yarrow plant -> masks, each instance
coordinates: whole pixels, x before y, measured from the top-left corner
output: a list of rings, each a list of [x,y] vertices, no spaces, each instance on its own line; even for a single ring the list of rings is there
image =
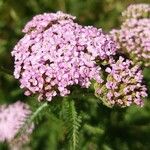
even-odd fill
[[[25,36],[19,41],[12,52],[12,56],[14,56],[15,60],[15,69],[14,74],[16,79],[19,79],[21,85],[20,87],[26,90],[25,94],[29,95],[32,93],[39,93],[39,100],[45,99],[51,101],[53,97],[57,95],[64,96],[68,95],[70,92],[69,88],[70,86],[79,84],[82,87],[88,88],[91,84],[91,80],[95,80],[99,83],[102,83],[103,81],[100,74],[102,68],[96,64],[96,60],[104,61],[110,56],[115,54],[115,44],[108,35],[104,34],[101,29],[98,29],[91,26],[84,27],[74,22],[75,17],[59,12],[55,13],[43,13],[45,14],[35,16],[25,27],[22,32],[25,32]]]
[[[39,100],[45,99],[51,101],[53,96],[67,96],[70,92],[69,87],[73,85],[79,85],[82,87],[88,88],[93,80],[99,86],[95,88],[97,96],[97,90],[103,93],[103,99],[108,100],[111,105],[129,106],[132,102],[141,106],[143,105],[142,98],[146,96],[146,88],[142,84],[143,77],[141,71],[138,66],[130,66],[134,64],[128,60],[124,60],[121,56],[116,62],[112,59],[116,54],[116,45],[109,36],[103,33],[101,29],[98,29],[91,26],[82,26],[74,22],[75,17],[61,12],[55,13],[46,13],[35,16],[32,20],[28,22],[23,31],[25,35],[17,44],[12,52],[15,59],[15,69],[14,74],[16,79],[19,79],[21,85],[20,87],[26,89],[25,94],[28,95],[39,93]],[[106,70],[107,74],[107,82],[103,78],[103,74]],[[105,62],[111,68],[101,69],[105,67]],[[129,73],[131,76],[127,77]],[[137,78],[133,76],[138,75]]]
[[[119,52],[126,54],[136,63],[143,65],[141,66],[149,67],[150,65],[150,18],[145,18],[139,19],[140,13],[136,13],[136,10],[140,10],[141,14],[143,14],[142,11],[142,10],[148,12],[146,13],[150,14],[150,5],[146,5],[139,4],[141,5],[132,5],[127,8],[127,11],[125,11],[123,16],[126,16],[131,10],[132,14],[133,15],[129,15],[130,17],[130,19],[127,18],[123,23],[121,26],[121,29],[115,30],[114,28],[110,33],[115,41],[116,41]],[[133,7],[134,9],[131,8]]]
[[[8,105],[1,105],[0,108],[0,142],[2,142],[7,141],[11,147],[11,149],[14,149],[16,147],[20,147],[24,144],[26,144],[29,140],[29,134],[32,132],[33,128],[33,124],[29,126],[31,127],[29,128],[28,128],[27,132],[16,138],[15,137],[18,132],[23,125],[26,121],[29,116],[31,115],[31,111],[28,105],[22,102],[19,101],[13,104]]]
[[[141,106],[144,104],[142,99],[147,96],[146,89],[147,88],[143,85],[142,84],[143,77],[142,72],[139,67],[138,65],[133,65],[133,62],[120,56],[118,60],[116,61],[113,59],[110,60],[110,65],[106,67],[105,72],[104,80],[103,84],[101,84],[95,83],[95,95],[103,101],[105,105],[109,106],[107,107],[117,106],[124,107],[129,106],[134,103],[135,104]]]
[[[83,88],[87,88],[94,87],[96,97],[108,107],[118,106],[121,107],[126,107],[135,104],[139,106],[143,106],[143,100],[147,95],[145,86],[143,83],[143,75],[139,65],[135,64],[135,61],[130,60],[131,56],[136,56],[136,61],[144,62],[145,66],[149,66],[150,53],[149,48],[150,48],[149,19],[145,18],[141,19],[141,13],[135,15],[128,10],[123,15],[129,17],[133,15],[133,19],[127,19],[122,25],[120,30],[112,30],[110,35],[105,34],[102,29],[98,29],[92,26],[82,26],[75,22],[76,17],[61,12],[53,13],[46,13],[34,16],[25,26],[23,30],[24,35],[15,46],[12,52],[12,55],[14,59],[14,77],[20,81],[20,88],[24,90],[26,97],[37,93],[39,101],[45,100],[41,106],[31,115],[31,112],[29,108],[26,104],[20,102],[7,106],[1,106],[0,111],[0,141],[7,141],[13,143],[20,143],[17,141],[27,141],[23,138],[34,130],[31,124],[31,129],[17,140],[12,141],[12,140],[19,131],[27,127],[30,127],[30,123],[40,114],[43,109],[51,104],[53,109],[55,101],[49,103],[54,97],[58,96],[65,97],[66,100],[62,101],[62,107],[57,109],[63,109],[60,114],[57,114],[63,121],[69,123],[65,126],[66,132],[70,140],[69,143],[71,149],[75,150],[78,143],[78,138],[81,121],[81,116],[76,111],[74,102],[69,94],[71,93],[74,86],[79,86]],[[140,7],[139,12],[144,8],[148,8],[145,6]],[[131,55],[128,59],[126,54]],[[55,114],[51,116],[55,118]],[[146,14],[149,11],[145,10]],[[51,113],[50,108],[49,111]]]

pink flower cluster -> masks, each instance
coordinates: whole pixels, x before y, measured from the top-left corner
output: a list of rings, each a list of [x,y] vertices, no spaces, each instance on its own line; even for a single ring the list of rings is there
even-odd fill
[[[25,36],[19,41],[12,52],[12,56],[14,56],[15,60],[15,69],[14,74],[16,79],[19,79],[21,85],[20,87],[26,90],[25,94],[28,95],[36,93],[40,94],[39,95],[39,100],[45,99],[51,101],[53,97],[57,95],[64,96],[70,93],[69,87],[78,84],[82,87],[88,88],[91,84],[91,80],[95,80],[99,83],[102,83],[103,81],[101,77],[101,67],[97,65],[96,60],[103,61],[109,59],[110,56],[114,55],[116,50],[116,46],[109,36],[104,34],[101,29],[98,29],[91,26],[86,26],[84,27],[74,22],[75,17],[61,12],[57,12],[56,14],[50,13],[46,13],[36,16],[27,24],[23,30],[25,32]]]
[[[122,15],[124,19],[132,19],[130,18],[138,19],[143,18],[150,17],[150,4],[131,4],[133,5],[129,5],[129,7],[124,11],[123,11]]]
[[[142,99],[147,96],[146,89],[146,88],[142,83],[143,77],[142,72],[137,65],[133,65],[132,61],[131,61],[120,56],[118,60],[116,61],[112,59],[111,59],[109,63],[110,63],[109,67],[107,67],[105,71],[107,74],[107,76],[104,83],[102,84],[95,83],[95,95],[101,99],[107,106],[111,107],[115,105],[117,105],[123,107],[129,106],[133,103],[140,106],[143,106],[143,101]]]
[[[45,29],[46,28],[48,29],[49,28],[54,24],[58,23],[58,21],[65,20],[72,20],[76,19],[76,17],[68,14],[63,13],[60,11],[56,12],[58,13],[46,13],[37,15],[33,17],[33,19],[26,24],[24,29],[23,30],[24,33],[27,33],[32,32],[32,34],[35,33],[35,37],[37,33],[42,33]]]
[[[61,12],[54,13],[46,13],[35,16],[32,20],[28,22],[23,31],[25,35],[17,44],[12,52],[12,55],[15,59],[15,69],[14,74],[16,79],[19,79],[21,88],[25,89],[25,94],[27,95],[39,93],[39,100],[45,99],[51,101],[54,96],[67,96],[70,92],[70,87],[73,85],[79,85],[88,89],[93,79],[95,82],[96,97],[101,97],[104,103],[110,106],[117,105],[124,107],[128,106],[132,103],[142,106],[143,104],[142,98],[146,96],[146,89],[142,82],[143,77],[141,71],[138,66],[133,66],[132,62],[121,57],[116,62],[113,58],[116,53],[116,45],[109,36],[104,34],[101,29],[98,29],[91,26],[82,26],[74,22],[75,17]],[[129,24],[131,29],[134,29],[134,21]],[[129,49],[134,42],[130,39]],[[144,41],[144,35],[143,37],[144,47],[146,42],[148,47],[148,42]],[[123,27],[127,29],[129,28],[124,23]],[[146,32],[146,28],[142,27],[142,31]],[[108,67],[104,70],[106,63]],[[126,38],[122,36],[118,39]],[[114,37],[115,41],[117,39],[115,35]],[[134,36],[132,40],[136,40]],[[106,79],[104,76],[106,74]],[[118,31],[117,36],[118,38]]]
[[[150,19],[148,18],[144,18],[142,19],[128,19],[122,24],[121,29],[117,30],[112,30],[110,33],[115,41],[116,41],[118,49],[121,53],[125,53],[128,54],[131,59],[135,62],[143,65],[144,66],[149,67],[150,65]]]
[[[29,106],[19,101],[15,103],[7,106],[5,105],[1,105],[0,108],[0,141],[2,142],[6,140],[8,142],[12,141],[15,136],[19,130],[25,122],[27,118],[31,113],[31,109],[30,111]],[[30,133],[32,129],[30,129],[29,131]],[[23,137],[25,135],[22,135],[22,139]]]

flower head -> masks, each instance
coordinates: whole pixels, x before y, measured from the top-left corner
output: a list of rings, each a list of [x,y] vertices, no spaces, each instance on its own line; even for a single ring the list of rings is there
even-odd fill
[[[91,83],[91,80],[95,80],[99,83],[103,82],[100,75],[101,67],[96,64],[96,58],[102,61],[106,59],[115,54],[115,44],[109,36],[104,34],[101,29],[98,29],[90,26],[84,27],[74,22],[74,17],[70,15],[59,12],[55,13],[47,13],[35,16],[31,21],[30,20],[22,31],[25,32],[25,36],[19,41],[12,52],[15,59],[15,70],[14,72],[15,78],[19,79],[22,88],[26,90],[25,94],[28,95],[36,93],[40,94],[39,95],[39,100],[44,99],[51,101],[52,97],[57,95],[64,96],[70,93],[69,87],[78,84],[82,87],[89,87]]]
[[[62,20],[72,20],[76,19],[76,17],[68,14],[66,14],[60,11],[56,12],[58,13],[47,13],[41,14],[34,16],[32,20],[27,23],[22,31],[25,33],[31,33],[29,32],[35,33],[39,33],[43,32],[47,27],[47,29],[49,28],[54,24],[55,24]]]
[[[146,88],[142,83],[143,77],[142,72],[137,65],[134,66],[132,62],[132,61],[124,59],[124,58],[120,56],[118,60],[116,61],[113,59],[110,60],[110,64],[105,70],[106,77],[105,78],[103,84],[95,83],[95,95],[101,99],[104,103],[106,105],[110,107],[117,105],[123,107],[130,106],[132,103],[141,106],[143,106],[143,101],[142,99],[147,96],[146,89]]]
[[[2,141],[2,142],[6,140],[6,141],[10,142],[15,136],[26,120],[29,115],[31,114],[31,109],[30,111],[29,106],[23,103],[18,101],[19,102],[17,102],[13,104],[7,105],[9,106],[3,105],[1,105],[0,108],[0,141]],[[31,131],[30,129],[29,132]]]
[[[146,18],[150,17],[150,4],[131,4],[133,5],[129,5],[127,9],[124,11],[123,11],[122,15],[124,19],[133,19],[131,18],[137,19]]]
[[[115,41],[116,41],[118,50],[122,53],[126,53],[134,62],[142,64],[144,66],[149,67],[150,65],[150,19],[149,19],[143,18],[145,19],[138,19],[140,20],[134,19],[129,19],[125,21],[122,25],[120,30],[112,30],[110,33]]]

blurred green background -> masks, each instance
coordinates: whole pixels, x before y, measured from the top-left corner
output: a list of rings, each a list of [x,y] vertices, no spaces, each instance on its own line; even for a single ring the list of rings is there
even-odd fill
[[[79,142],[78,149],[85,150],[150,150],[150,102],[146,99],[144,108],[139,108],[135,106],[124,109],[108,108],[97,102],[97,100],[93,95],[93,89],[86,90],[77,88],[72,96],[75,101],[77,111],[82,117],[82,121],[79,133]],[[113,28],[119,27],[121,23],[121,13],[129,4],[142,3],[150,3],[150,0],[0,0],[0,67],[5,68],[13,72],[13,60],[10,53],[17,42],[23,35],[21,31],[24,26],[34,15],[45,12],[54,12],[61,10],[76,16],[78,22],[84,25],[92,25],[101,28],[106,32],[107,32]],[[63,102],[58,100],[58,102],[52,105],[48,112],[41,115],[42,118],[35,125],[35,129],[32,135],[29,146],[31,150],[67,150],[65,127],[64,122],[56,116],[61,113],[60,108]],[[36,97],[28,97],[24,96],[23,91],[19,87],[19,83],[12,76],[1,71],[0,74],[0,104],[16,102],[17,100],[21,100],[30,104],[33,110],[40,104],[36,99]],[[150,69],[144,69],[144,73],[145,83],[150,90]],[[7,144],[1,143],[0,146],[0,150],[7,149]]]

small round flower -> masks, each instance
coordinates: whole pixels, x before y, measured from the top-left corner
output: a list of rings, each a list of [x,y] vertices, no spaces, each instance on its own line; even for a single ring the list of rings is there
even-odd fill
[[[84,27],[74,22],[75,18],[67,14],[60,12],[55,13],[47,13],[35,16],[25,27],[23,31],[25,35],[17,44],[12,52],[15,59],[15,69],[14,74],[16,79],[19,79],[21,85],[20,87],[26,89],[25,94],[27,95],[39,93],[39,100],[45,99],[51,101],[53,96],[54,97],[58,95],[63,96],[67,96],[70,92],[69,87],[73,85],[79,85],[87,88],[91,85],[91,80],[95,80],[99,83],[103,82],[100,75],[101,67],[97,65],[96,60],[98,59],[102,61],[106,59],[115,54],[116,49],[115,44],[108,35],[104,34],[101,29],[98,29],[91,26]]]
[[[131,4],[131,6],[130,4],[126,10],[122,12],[122,17],[123,15],[124,20],[129,19],[133,19],[131,18],[135,19],[148,18],[150,17],[150,4]]]
[[[105,69],[105,73],[106,75],[103,84],[95,83],[95,95],[102,100],[105,105],[109,107],[116,106],[124,107],[129,106],[132,104],[137,104],[135,105],[143,106],[143,101],[142,99],[147,96],[146,89],[145,85],[142,84],[143,77],[142,72],[137,65],[133,65],[132,61],[131,61],[120,56],[118,60],[116,61],[112,59],[109,61],[110,65]]]
[[[141,64],[146,67],[149,67],[150,65],[150,19],[138,19],[140,20],[134,19],[127,19],[122,25],[120,30],[112,30],[110,33],[115,41],[116,41],[118,50],[122,53],[126,53],[134,62]]]
[[[19,101],[17,103],[11,104],[7,106],[5,105],[1,105],[0,108],[0,141],[2,142],[4,141],[11,142],[15,136],[18,132],[19,130],[25,122],[28,117],[31,113],[31,110],[30,110],[28,105],[23,103]],[[22,135],[21,138],[26,137],[26,135]],[[29,132],[31,132],[31,129],[29,129]]]

